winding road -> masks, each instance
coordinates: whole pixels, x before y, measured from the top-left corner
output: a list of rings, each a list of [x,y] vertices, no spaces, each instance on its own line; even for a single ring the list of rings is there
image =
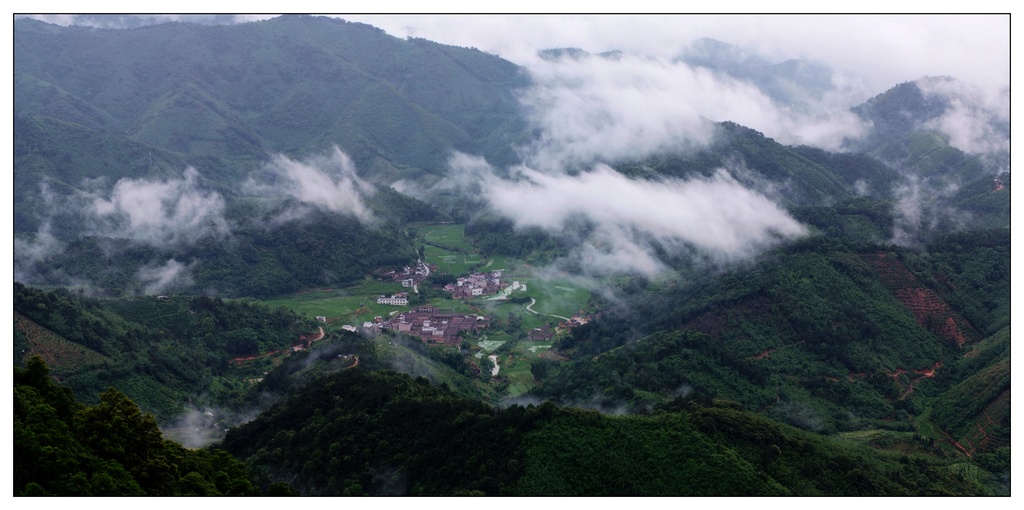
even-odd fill
[[[420,281],[427,278],[430,274],[429,265],[422,263],[419,258],[417,261],[417,266],[423,266],[425,273],[423,277]],[[418,282],[414,282],[413,287],[414,293],[418,293]]]
[[[531,308],[536,304],[536,299],[531,297],[531,304],[527,305],[526,310],[531,313],[538,315],[544,315],[558,318],[566,321],[570,321],[570,318],[557,315],[553,314],[546,314],[535,311]]]

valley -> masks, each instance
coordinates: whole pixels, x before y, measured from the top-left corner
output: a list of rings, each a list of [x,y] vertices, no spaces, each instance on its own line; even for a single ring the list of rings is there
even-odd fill
[[[686,17],[603,17],[612,29],[556,47],[533,47],[493,24],[511,22],[546,31],[538,17],[473,19],[490,33],[448,30],[436,42],[417,34],[462,18],[379,18],[387,28],[330,16],[30,16],[14,19],[13,316],[15,496],[1008,496],[1011,492],[1011,194],[1008,85],[992,56],[1003,52],[1002,16],[950,17],[965,27],[988,23],[985,30],[938,31],[929,17],[903,16],[892,21],[968,45],[999,36],[965,63],[955,53],[937,63],[908,44],[879,49],[863,39],[859,17],[756,18],[780,44],[770,56],[748,30],[729,30],[737,43],[711,39]],[[807,22],[831,27],[834,39],[885,65],[819,60],[834,46],[801,40]],[[595,27],[596,18],[582,17],[565,26]],[[731,26],[729,16],[701,20]]]
[[[482,392],[498,399],[519,397],[537,385],[530,368],[559,338],[569,333],[572,327],[586,323],[590,291],[569,279],[539,278],[528,263],[514,258],[483,256],[464,235],[464,224],[416,224],[406,228],[423,233],[413,241],[421,246],[425,256],[415,285],[422,285],[422,292],[416,290],[408,297],[414,308],[377,304],[377,297],[410,291],[414,264],[403,267],[410,272],[377,270],[380,277],[368,277],[361,285],[334,289],[314,289],[261,302],[270,307],[282,306],[310,319],[322,317],[328,331],[347,331],[373,335],[391,332],[417,337],[430,348],[443,349],[445,345],[459,348],[469,363],[476,365],[484,357],[490,359],[493,375]],[[453,299],[455,283],[440,284],[472,275],[483,270],[496,281],[505,281],[501,290]],[[498,378],[499,356],[505,367]],[[491,321],[499,322],[499,328],[491,327]]]

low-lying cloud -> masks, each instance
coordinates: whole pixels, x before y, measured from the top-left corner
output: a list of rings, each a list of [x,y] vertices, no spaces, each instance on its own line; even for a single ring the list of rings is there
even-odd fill
[[[46,182],[40,184],[40,198],[45,205],[46,214],[33,236],[20,236],[15,239],[15,276],[19,281],[32,282],[39,280],[39,268],[62,250],[73,237],[86,236],[127,240],[162,250],[165,254],[148,262],[136,272],[138,286],[148,293],[159,293],[190,286],[193,282],[191,275],[195,263],[168,258],[168,254],[209,237],[219,242],[231,241],[233,228],[239,227],[226,219],[226,200],[220,193],[203,186],[200,171],[188,166],[179,178],[122,178],[109,187],[105,178],[84,179],[78,186],[80,190],[64,196],[54,192]],[[358,177],[352,159],[335,147],[329,154],[298,162],[281,155],[275,156],[263,167],[258,180],[252,177],[240,187],[251,195],[298,201],[298,206],[290,207],[269,223],[270,228],[304,215],[314,208],[354,216],[364,223],[372,224],[374,218],[362,198],[373,192],[373,188]],[[65,217],[76,217],[83,228],[73,232],[58,232],[52,227],[66,222]],[[50,270],[46,281],[53,283],[59,272]],[[115,257],[117,253],[107,253],[107,257]]]
[[[44,261],[58,251],[63,248],[63,244],[51,233],[51,225],[49,221],[43,223],[32,238],[14,238],[14,276],[16,281],[27,282],[34,278],[36,265]]]
[[[926,239],[923,235],[928,232],[935,231],[942,225],[950,229],[959,229],[971,221],[971,214],[956,207],[953,200],[959,190],[959,186],[952,182],[941,185],[925,182],[914,176],[907,176],[904,182],[893,187],[893,194],[896,200],[893,207],[894,219],[892,236],[889,242],[902,246],[914,248],[922,248]]]
[[[517,227],[536,227],[558,235],[582,235],[569,230],[581,220],[593,225],[572,257],[590,272],[597,274],[635,272],[651,276],[665,269],[654,248],[655,243],[679,253],[693,248],[725,261],[743,259],[779,241],[805,235],[806,229],[768,197],[743,185],[722,168],[712,176],[683,180],[675,179],[643,180],[631,179],[604,165],[597,165],[593,170],[576,175],[543,173],[526,167],[515,168],[513,180],[499,179],[481,158],[457,154],[449,163],[464,182],[475,174],[482,194],[493,210],[513,220]]]
[[[949,106],[943,115],[929,122],[923,127],[937,130],[948,137],[950,145],[969,154],[987,154],[1009,151],[1009,89],[1004,89],[994,94],[987,94],[980,89],[963,81],[941,78],[928,78],[915,82],[926,97],[939,96],[948,101]]]
[[[594,163],[641,158],[657,152],[683,150],[709,143],[714,133],[714,122],[730,121],[754,128],[786,144],[806,144],[832,150],[840,149],[846,141],[863,135],[865,127],[838,92],[814,99],[818,106],[814,108],[794,108],[778,104],[750,82],[679,61],[622,54],[607,56],[577,54],[542,60],[529,67],[535,84],[520,99],[540,137],[524,151],[524,157],[530,166],[546,171],[576,168]]]
[[[225,201],[219,193],[201,188],[198,183],[199,172],[189,166],[181,179],[156,180],[142,179],[121,179],[114,186],[109,198],[95,198],[86,210],[94,233],[111,237],[126,238],[158,246],[168,246],[183,243],[192,243],[208,235],[222,238],[229,235],[229,227],[224,217]]]
[[[138,272],[137,277],[146,294],[155,294],[178,288],[185,288],[191,286],[194,282],[191,276],[191,267],[172,258],[161,264],[152,264],[141,267]]]
[[[353,215],[366,224],[373,221],[372,213],[365,204],[362,197],[373,192],[373,188],[357,176],[355,165],[351,158],[336,146],[328,155],[311,158],[305,161],[295,161],[283,155],[277,155],[264,167],[261,178],[250,178],[242,187],[243,192],[258,196],[288,196],[304,204],[334,212]]]

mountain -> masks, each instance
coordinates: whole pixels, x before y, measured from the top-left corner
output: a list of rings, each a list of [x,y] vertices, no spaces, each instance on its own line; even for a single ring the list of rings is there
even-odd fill
[[[390,227],[415,200],[389,189],[365,185],[359,175],[389,184],[401,178],[427,185],[441,177],[452,150],[470,151],[500,162],[515,162],[511,141],[523,132],[514,90],[529,83],[518,66],[478,51],[419,40],[400,40],[370,26],[330,18],[287,16],[263,22],[234,25],[201,25],[175,22],[123,30],[52,26],[29,18],[16,21],[15,97],[15,232],[23,243],[17,278],[43,285],[66,285],[74,280],[110,295],[147,287],[146,268],[189,267],[171,288],[205,289],[223,294],[267,296],[330,283],[350,283],[376,265],[403,264],[414,258],[406,239]],[[358,194],[343,205],[335,200],[309,208],[306,196],[326,182]],[[146,189],[161,205],[162,218],[120,200],[119,189]],[[337,262],[305,273],[294,259],[320,250]],[[196,225],[185,237],[172,224],[187,214]],[[291,199],[281,192],[281,174],[295,185]],[[133,228],[142,223],[152,230],[141,239]],[[344,153],[329,162],[317,162],[332,150]],[[115,266],[100,270],[115,253],[120,258]],[[333,214],[340,209],[363,215],[356,221],[348,214]],[[290,161],[301,161],[314,169],[295,168]],[[314,248],[304,238],[317,237]]]
[[[856,145],[856,149],[880,159],[906,176],[908,180],[902,191],[926,205],[933,205],[936,210],[956,207],[978,216],[992,218],[985,226],[1000,226],[1009,224],[1009,193],[1002,183],[1009,180],[1009,124],[998,103],[1006,98],[986,98],[966,84],[949,77],[928,77],[912,82],[902,83],[854,108],[854,112],[873,126],[868,135]]]
[[[216,156],[239,166],[266,158],[268,153],[282,152],[294,156],[318,152],[337,144],[350,154],[364,173],[412,169],[437,174],[452,147],[474,152],[500,161],[509,160],[507,122],[515,122],[516,103],[512,92],[528,82],[516,65],[475,50],[445,46],[423,40],[399,40],[371,26],[330,18],[286,16],[260,22],[221,26],[169,23],[126,30],[109,30],[72,27],[56,29],[37,20],[16,20],[16,116],[104,128],[123,137],[169,152]]]
[[[357,368],[328,376],[249,423],[228,433],[223,446],[246,462],[264,484],[284,479],[304,494],[324,496],[391,495],[569,495],[576,496],[679,495],[972,494],[981,487],[960,481],[946,463],[934,461],[912,462],[896,455],[880,455],[863,446],[842,445],[722,404],[678,401],[678,407],[635,416],[604,416],[594,411],[560,408],[549,403],[496,409],[459,397],[424,380],[386,371],[368,373]]]
[[[148,297],[107,300],[76,296],[66,291],[48,292],[15,284],[15,360],[22,363],[31,355],[40,355],[53,373],[83,401],[90,401],[109,387],[116,386],[145,411],[165,423],[177,420],[191,401],[200,406],[202,400],[225,404],[238,389],[238,378],[231,366],[230,359],[289,349],[304,337],[316,334],[317,328],[312,320],[283,309],[273,310],[255,303],[225,301],[204,297]]]
[[[725,74],[736,79],[750,82],[778,104],[806,108],[815,102],[811,98],[819,100],[826,94],[837,89],[833,81],[834,71],[822,63],[799,59],[791,59],[780,62],[775,62],[767,58],[734,45],[710,38],[699,38],[677,54],[673,60],[684,62],[691,66]]]
[[[18,433],[32,439],[16,462],[36,474],[17,483],[17,493],[400,495],[983,495],[1010,493],[1010,207],[1008,95],[988,96],[953,78],[925,78],[897,85],[844,112],[819,112],[848,93],[825,64],[801,60],[772,60],[722,42],[700,39],[669,60],[616,51],[592,53],[580,48],[543,49],[527,68],[473,49],[393,37],[372,26],[323,17],[287,16],[247,23],[89,19],[90,27],[15,20],[14,217],[15,232],[14,341]],[[125,465],[74,416],[85,412],[99,430],[111,406],[141,419],[152,457]],[[202,452],[195,457],[155,437],[152,420],[167,437]],[[145,478],[156,464],[173,466],[163,486]],[[821,147],[786,130],[831,138]],[[76,475],[60,475],[54,465],[70,465]]]

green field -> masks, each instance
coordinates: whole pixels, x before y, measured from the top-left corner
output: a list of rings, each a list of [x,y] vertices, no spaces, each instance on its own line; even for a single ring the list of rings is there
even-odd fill
[[[589,290],[574,282],[561,279],[545,280],[533,278],[526,281],[528,287],[527,294],[538,300],[531,309],[541,314],[557,315],[564,317],[571,317],[584,308],[591,295]]]
[[[427,264],[436,265],[439,271],[456,276],[464,275],[471,272],[476,266],[483,265],[484,261],[483,257],[477,254],[466,254],[448,250],[429,245],[424,246],[424,259]]]
[[[837,436],[850,441],[859,443],[876,448],[899,452],[905,454],[912,454],[935,455],[936,451],[927,445],[927,439],[915,439],[914,433],[877,429],[841,432]]]
[[[511,267],[506,257],[500,256],[494,257],[487,257],[487,262],[481,269],[486,271],[499,270],[508,271]],[[509,277],[510,275],[506,273],[503,277]]]
[[[521,395],[532,389],[535,384],[535,380],[530,368],[530,364],[531,358],[525,357],[517,350],[509,354],[501,356],[499,362],[500,368],[498,376],[508,382],[507,393],[507,397],[513,397]]]
[[[307,317],[324,316],[331,322],[356,325],[371,320],[376,316],[386,316],[395,311],[405,310],[407,308],[388,305],[377,305],[376,298],[382,294],[388,295],[409,290],[402,288],[399,283],[378,281],[368,277],[359,286],[337,289],[311,291],[263,301],[267,305],[273,307],[282,306]]]
[[[492,352],[496,349],[507,342],[503,341],[493,340],[483,340],[478,343],[478,346],[484,351],[488,353]]]
[[[466,252],[471,252],[475,251],[474,247],[464,238],[464,224],[451,224],[449,225],[423,225],[419,229],[426,232],[423,235],[423,239],[428,242],[435,243]]]
[[[458,276],[467,274],[475,270],[486,271],[509,268],[509,263],[505,257],[486,257],[477,252],[476,248],[465,238],[464,233],[465,226],[461,224],[417,224],[416,228],[421,234],[419,239],[425,243],[433,243],[438,245],[424,244],[424,258],[426,263],[436,265],[439,271]]]

